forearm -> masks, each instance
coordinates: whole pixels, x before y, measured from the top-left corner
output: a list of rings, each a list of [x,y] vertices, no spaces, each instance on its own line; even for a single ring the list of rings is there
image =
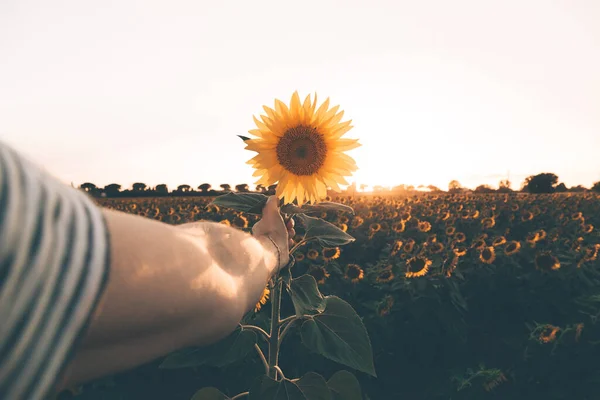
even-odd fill
[[[267,244],[241,231],[219,224],[200,223],[181,228],[134,216],[107,210],[105,214],[111,238],[111,268],[109,281],[100,306],[78,353],[70,368],[67,380],[74,383],[132,367],[159,357],[179,348],[191,345],[204,345],[222,338],[234,329],[241,318],[257,302],[266,283],[276,266],[276,257]]]

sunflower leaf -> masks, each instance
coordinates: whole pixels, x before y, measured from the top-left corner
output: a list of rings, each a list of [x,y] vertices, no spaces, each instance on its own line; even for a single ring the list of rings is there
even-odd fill
[[[217,367],[222,367],[233,363],[243,358],[253,349],[257,339],[255,332],[238,328],[232,334],[220,341],[210,346],[185,348],[172,353],[165,358],[159,367],[162,369],[175,369],[207,365]]]
[[[300,331],[303,344],[308,348],[329,359],[376,377],[373,359],[372,349],[368,333],[361,319],[351,305],[336,296],[326,296],[325,301],[325,309],[322,313],[313,316],[302,324]]]
[[[245,136],[240,135],[236,135],[239,137],[244,141],[250,140],[250,138]]]
[[[321,202],[314,204],[304,204],[300,207],[294,204],[286,204],[281,207],[281,211],[288,214],[307,214],[324,212],[329,211],[337,211],[346,212],[350,213],[354,215],[354,209],[351,207],[340,203],[330,202]]]
[[[304,214],[298,214],[297,216],[301,221],[305,229],[304,239],[308,240],[313,239],[317,240],[323,247],[332,247],[341,246],[356,241],[353,237],[334,225],[321,219],[308,216]]]
[[[288,289],[288,292],[292,300],[297,316],[302,316],[306,314],[322,313],[325,308],[325,304],[324,299],[318,288],[317,282],[313,276],[306,274],[296,278],[292,279]]]
[[[217,389],[213,387],[206,387],[199,390],[194,394],[190,400],[230,400],[230,398]]]
[[[268,196],[258,193],[240,193],[228,192],[227,194],[221,195],[215,198],[211,203],[221,207],[231,208],[237,211],[245,212],[251,214],[256,214],[260,215],[268,199]]]
[[[327,384],[332,394],[332,400],[362,400],[362,394],[359,382],[353,374],[344,370],[342,370],[335,373],[327,382]]]
[[[290,380],[285,378],[280,381],[277,381],[265,375],[262,376],[256,380],[250,389],[249,394],[249,400],[332,400],[331,392],[324,378],[316,373],[308,373],[299,380]]]

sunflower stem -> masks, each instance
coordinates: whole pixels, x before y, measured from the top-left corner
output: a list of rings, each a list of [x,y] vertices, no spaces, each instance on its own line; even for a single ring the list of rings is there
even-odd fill
[[[243,330],[248,330],[253,331],[261,336],[267,341],[269,341],[270,335],[260,327],[252,325],[244,325],[240,324],[240,328]]]
[[[273,295],[271,299],[271,321],[269,345],[269,360],[268,358],[269,371],[268,376],[277,381],[278,372],[276,367],[278,367],[279,344],[280,312],[282,288],[283,280],[278,278],[275,282],[273,290]]]
[[[265,374],[269,375],[269,369],[270,371],[269,365],[266,359],[262,350],[259,345],[255,343],[254,346],[264,366],[265,370]]]

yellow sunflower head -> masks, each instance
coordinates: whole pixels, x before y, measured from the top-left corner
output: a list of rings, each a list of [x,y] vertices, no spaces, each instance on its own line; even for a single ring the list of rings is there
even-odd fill
[[[348,185],[344,177],[357,170],[355,161],[344,152],[360,146],[357,139],[341,138],[352,128],[351,121],[341,122],[344,112],[339,110],[339,106],[329,108],[329,98],[317,108],[317,96],[312,100],[309,94],[302,103],[297,92],[292,95],[289,107],[280,100],[275,99],[275,108],[263,107],[267,115],[261,115],[260,120],[254,117],[257,128],[248,132],[257,138],[246,140],[246,149],[257,152],[256,156],[247,162],[256,169],[254,176],[261,178],[256,182],[266,187],[277,183],[276,195],[287,203],[291,203],[296,199],[299,205],[308,202],[314,203],[326,197],[328,187],[340,192],[339,184]]]

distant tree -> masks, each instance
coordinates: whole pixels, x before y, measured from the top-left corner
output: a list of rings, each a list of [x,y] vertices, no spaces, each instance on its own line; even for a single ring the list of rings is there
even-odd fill
[[[134,183],[132,186],[133,191],[140,192],[144,191],[146,189],[147,185],[144,183],[143,183],[137,182],[139,183]]]
[[[563,193],[569,191],[564,183],[561,183],[555,187],[554,190],[556,192]]]
[[[121,187],[121,185],[114,183],[106,186],[105,186],[103,190],[107,197],[108,196],[109,197],[114,196],[119,194]]]
[[[385,190],[383,186],[379,185],[375,185],[373,188],[373,192],[378,192],[376,193],[383,192]]]
[[[570,192],[584,192],[588,190],[587,188],[581,185],[577,185],[577,186],[572,187],[567,190]]]
[[[210,190],[212,186],[209,184],[207,183],[206,183],[199,185],[198,188],[201,192],[205,193],[209,191]]]
[[[91,192],[97,189],[96,185],[92,183],[87,182],[80,185],[80,189],[81,189],[87,192]]]
[[[595,192],[600,192],[600,181],[596,182],[595,182],[592,187],[591,190]]]
[[[168,188],[166,184],[160,184],[155,187],[155,192],[160,195],[167,195],[168,193]]]
[[[415,190],[415,186],[411,185],[407,185],[409,186],[406,186],[406,190],[409,191],[413,191]]]
[[[540,174],[527,177],[523,183],[523,191],[531,193],[550,193],[554,192],[558,183],[558,176],[552,173],[540,173]]]
[[[433,185],[428,185],[427,188],[432,192],[440,192],[441,190],[441,189]]]
[[[191,190],[191,186],[186,184],[182,184],[177,187],[177,191],[180,192],[189,192]]]
[[[456,180],[453,180],[449,182],[448,186],[448,190],[451,192],[459,191],[463,188],[461,184]]]
[[[498,192],[512,192],[511,186],[511,182],[507,179],[499,181],[499,185]]]
[[[392,190],[394,192],[402,192],[406,191],[406,185],[402,184],[392,187],[391,191]]]
[[[361,191],[365,191],[365,190],[368,186],[368,185],[363,183],[363,184],[360,185],[360,187]]]
[[[486,184],[482,184],[484,185],[480,185],[475,188],[474,192],[479,193],[490,193],[494,192],[494,189],[490,186]]]
[[[235,186],[236,191],[239,192],[247,192],[249,191],[249,187],[248,184],[239,184]]]
[[[221,184],[220,186],[223,190],[224,191],[230,191],[231,189],[231,185],[227,184]]]

